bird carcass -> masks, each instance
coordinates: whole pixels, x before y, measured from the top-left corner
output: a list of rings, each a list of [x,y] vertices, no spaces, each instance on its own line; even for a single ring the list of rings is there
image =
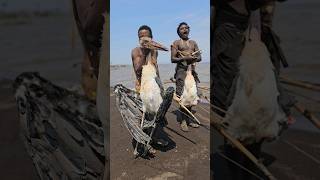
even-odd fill
[[[247,36],[244,49],[243,50],[239,60],[239,75],[236,82],[236,89],[233,101],[227,112],[227,114],[224,120],[227,126],[227,131],[235,137],[242,141],[249,143],[257,142],[263,138],[272,139],[278,136],[281,127],[286,121],[286,117],[278,102],[279,92],[277,88],[275,72],[274,67],[270,58],[270,55],[265,45],[260,41],[260,32],[255,28],[247,29]]]
[[[181,104],[187,107],[189,107],[197,105],[199,98],[197,93],[197,89],[196,82],[192,74],[191,65],[189,65],[186,76],[184,83],[184,88],[183,93],[180,99],[181,100]]]
[[[158,77],[156,68],[154,64],[153,65],[154,60],[152,54],[156,52],[156,50],[162,50],[166,51],[169,50],[160,44],[153,41],[149,38],[145,39],[140,39],[140,43],[142,47],[151,49],[146,58],[147,65],[142,66],[141,84],[140,91],[140,96],[142,103],[142,117],[140,125],[141,129],[152,127],[152,130],[149,136],[151,138],[155,129],[156,125],[156,121],[158,116],[158,111],[163,101],[162,94],[162,85],[159,77]],[[144,151],[143,156],[152,148],[149,146],[150,141],[148,141],[144,147]],[[138,155],[137,147],[138,149],[138,143],[137,143],[134,151],[134,155]],[[144,120],[147,116],[146,121]]]
[[[159,81],[156,79],[158,78],[155,67],[151,62],[152,61],[148,61],[147,65],[144,65],[142,69],[141,83],[140,96],[141,99],[143,104],[143,112],[145,113],[147,112],[151,114],[155,114],[158,110],[163,100],[161,95],[161,91]]]

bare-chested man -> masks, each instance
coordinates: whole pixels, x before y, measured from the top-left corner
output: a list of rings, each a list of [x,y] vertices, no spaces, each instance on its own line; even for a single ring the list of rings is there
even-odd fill
[[[192,69],[192,73],[196,82],[200,82],[199,81],[196,71],[195,73],[195,65],[193,65],[196,62],[200,62],[201,60],[201,56],[199,52],[194,55],[191,54],[199,51],[199,49],[197,44],[194,40],[190,40],[189,37],[190,28],[187,23],[183,22],[181,23],[180,23],[177,29],[177,34],[179,35],[180,39],[175,41],[171,47],[171,62],[177,64],[176,67],[175,77],[176,81],[176,92],[177,96],[181,96],[183,92],[184,82],[186,76],[187,68],[188,70],[188,65],[192,65],[193,67]],[[180,116],[181,120],[181,129],[184,131],[188,131],[188,125],[195,128],[199,127],[199,125],[195,123],[186,121],[189,119],[185,114],[189,114],[182,108],[179,109],[183,112]],[[187,109],[191,110],[191,106]]]
[[[159,76],[159,72],[157,62],[158,53],[157,50],[144,47],[143,43],[140,42],[144,40],[145,39],[149,39],[151,40],[153,38],[152,31],[150,27],[145,25],[142,25],[138,30],[138,35],[140,43],[141,46],[134,48],[131,53],[133,66],[136,77],[135,87],[137,92],[139,93],[141,85],[141,81],[142,71],[143,65],[147,65],[147,57],[149,56],[151,59],[151,61],[155,67],[157,72],[158,78]],[[158,138],[157,137],[157,133],[159,130],[157,125],[155,132],[155,134],[153,137],[153,142],[157,143],[159,145],[164,146],[168,145],[168,142],[162,139]],[[153,154],[156,150],[152,149],[148,151]],[[164,93],[162,85],[159,84],[161,89],[161,92]]]
[[[146,65],[147,61],[148,60],[146,60],[149,53],[151,54],[151,61],[155,67],[157,71],[157,75],[159,76],[159,74],[157,62],[157,58],[158,54],[157,50],[153,50],[148,48],[141,47],[137,47],[132,50],[132,55],[131,53],[133,66],[134,67],[134,71],[136,76],[136,80],[135,87],[137,92],[141,91],[140,90],[141,80],[142,70],[142,66],[145,65]],[[152,39],[153,37],[151,28],[145,25],[144,25],[139,28],[138,33],[139,40],[146,37]]]

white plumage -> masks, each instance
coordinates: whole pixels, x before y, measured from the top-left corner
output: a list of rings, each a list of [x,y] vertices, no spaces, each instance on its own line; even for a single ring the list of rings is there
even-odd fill
[[[189,65],[189,68],[188,68],[186,77],[184,83],[184,88],[183,93],[181,97],[181,101],[182,105],[187,106],[193,106],[197,105],[199,98],[197,94],[197,89],[195,80],[192,74],[191,68],[190,70],[191,65]]]
[[[266,47],[260,40],[260,35],[257,29],[252,28],[249,35],[251,37],[246,39],[246,43],[239,61],[240,71],[236,86],[236,90],[232,105],[229,108],[225,120],[228,125],[228,130],[232,135],[241,140],[250,143],[258,141],[262,138],[275,138],[280,130],[280,126],[279,123],[286,121],[286,117],[278,103],[278,97],[279,93],[276,84],[274,68],[270,58],[270,55]]]
[[[156,71],[156,69],[153,64],[149,61],[148,61],[147,65],[144,65],[142,69],[141,83],[140,94],[141,99],[143,103],[143,112],[156,113],[157,113],[158,110],[163,100],[161,94],[160,86],[159,85],[156,80],[156,78],[158,78]]]

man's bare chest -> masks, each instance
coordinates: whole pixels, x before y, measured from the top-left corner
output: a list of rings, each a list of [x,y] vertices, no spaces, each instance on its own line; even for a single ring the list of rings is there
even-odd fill
[[[178,50],[184,52],[194,52],[195,47],[193,43],[189,41],[179,41],[178,46]]]

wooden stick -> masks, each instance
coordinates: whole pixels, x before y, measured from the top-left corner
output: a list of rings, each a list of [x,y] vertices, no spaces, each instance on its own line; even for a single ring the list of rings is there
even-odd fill
[[[185,110],[195,119],[198,124],[201,124],[199,120],[193,115],[193,113],[188,110],[185,106],[181,104],[180,100],[176,95],[175,93],[173,99],[176,100],[179,105]]]
[[[305,108],[300,105],[298,105],[297,102],[294,106],[298,112],[299,112],[309,120],[310,120],[312,124],[313,124],[318,128],[320,129],[320,120],[312,113]]]
[[[271,180],[276,180],[276,179],[262,163],[258,161],[256,157],[241,144],[241,142],[233,137],[228,133],[227,133],[221,125],[221,123],[215,121],[215,120],[211,120],[213,121],[210,121],[211,125],[223,136],[227,139],[237,148],[259,168],[265,175],[266,176]]]
[[[280,79],[281,82],[286,84],[299,87],[308,89],[318,91],[320,91],[320,86],[314,85],[310,83],[300,81],[296,80],[293,80],[289,78],[281,76]]]
[[[208,87],[202,86],[198,86],[198,88],[203,90],[210,91],[210,88]]]

